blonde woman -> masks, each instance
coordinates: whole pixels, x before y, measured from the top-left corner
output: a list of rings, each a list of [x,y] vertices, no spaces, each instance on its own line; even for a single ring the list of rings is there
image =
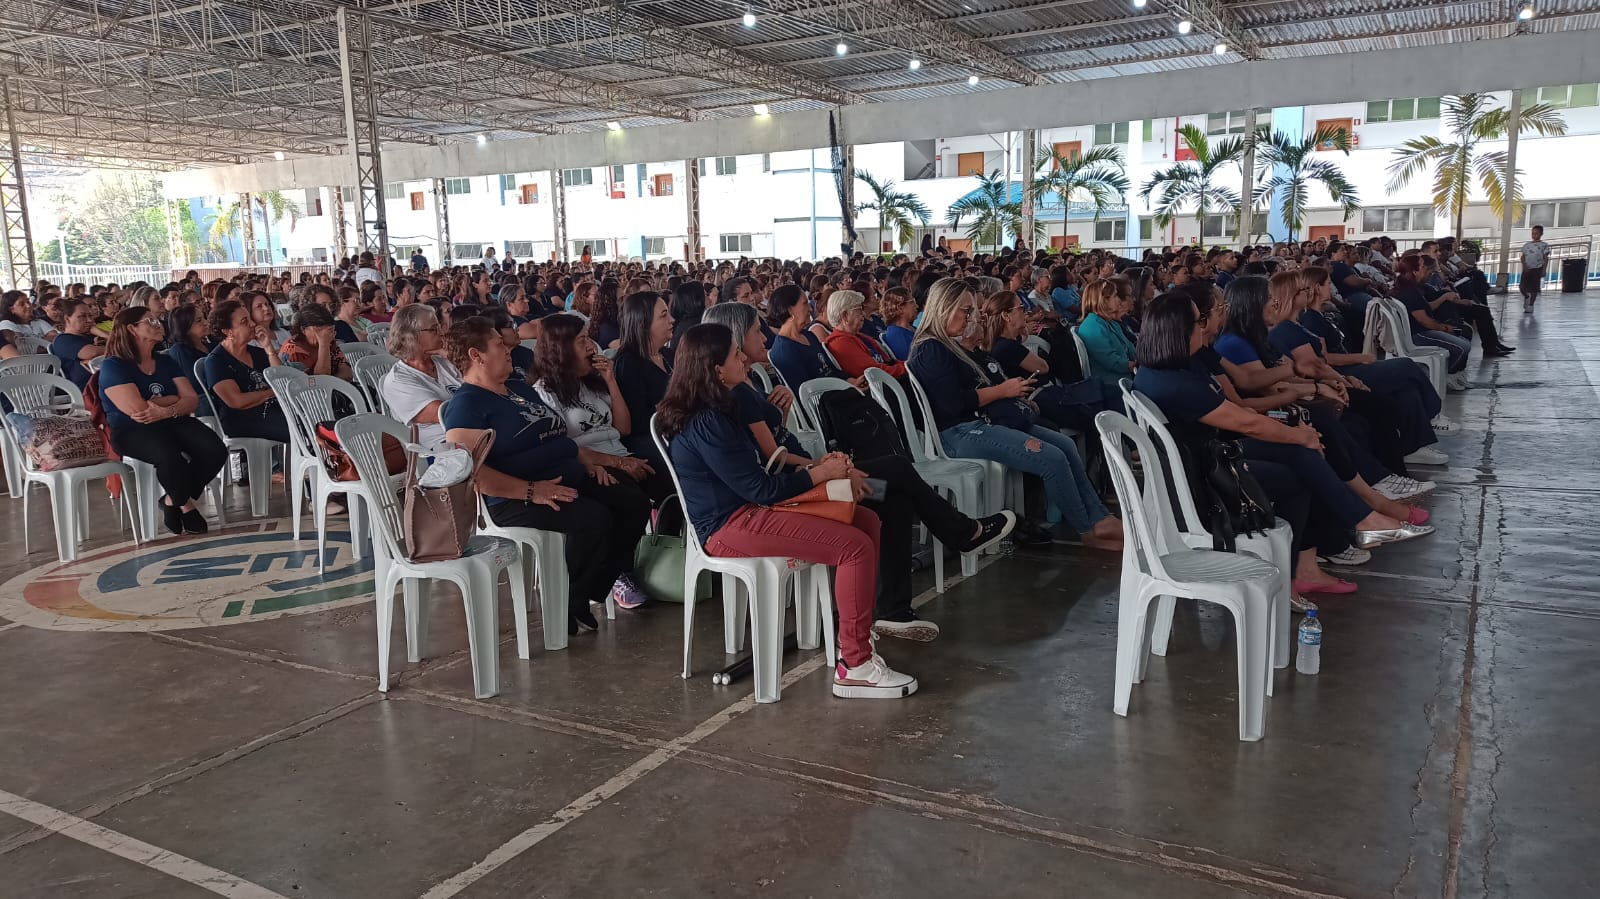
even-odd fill
[[[1032,387],[1032,379],[1004,378],[998,362],[984,353],[974,356],[976,298],[963,281],[946,277],[932,285],[907,366],[927,395],[943,446],[951,456],[992,460],[1043,479],[1047,496],[1088,547],[1120,551],[1122,544],[1122,525],[1103,505],[1088,478],[1072,439],[1037,424],[1037,412],[1022,400]]]
[[[1090,284],[1082,293],[1081,307],[1085,316],[1076,330],[1089,356],[1091,370],[1086,375],[1113,387],[1134,371],[1135,347],[1120,324],[1121,320],[1132,309],[1132,303],[1126,300],[1115,279],[1100,279]]]

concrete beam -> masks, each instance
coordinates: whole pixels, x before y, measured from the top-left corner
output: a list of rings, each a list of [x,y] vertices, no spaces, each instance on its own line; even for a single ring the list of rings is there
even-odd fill
[[[843,129],[857,145],[1198,114],[1225,108],[1276,107],[1343,102],[1374,97],[1426,96],[1600,81],[1600,30],[1524,35],[1459,44],[1288,59],[1267,59],[1201,69],[985,91],[960,96],[848,106],[837,110]],[[669,124],[644,128],[564,134],[490,143],[385,149],[384,166],[388,180],[420,181],[429,179],[812,149],[827,144],[827,109],[766,116]],[[163,177],[165,194],[172,198],[351,183],[354,169],[349,160],[329,157],[169,173]]]

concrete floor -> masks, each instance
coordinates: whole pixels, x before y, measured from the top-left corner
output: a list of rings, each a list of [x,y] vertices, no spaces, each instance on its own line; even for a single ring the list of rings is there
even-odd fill
[[[923,607],[945,630],[934,645],[885,644],[889,659],[920,676],[921,692],[906,702],[834,701],[818,654],[794,655],[782,703],[755,707],[745,682],[727,688],[678,677],[679,607],[628,612],[562,651],[521,660],[502,642],[500,696],[473,700],[461,610],[453,600],[434,603],[429,660],[408,665],[396,634],[395,688],[376,693],[372,603],[361,600],[362,572],[339,543],[325,582],[274,522],[239,522],[223,538],[124,550],[106,512],[84,561],[60,570],[48,549],[22,556],[20,503],[0,501],[0,895],[11,897],[514,897],[1107,896],[1592,896],[1600,894],[1600,759],[1589,709],[1597,680],[1600,501],[1600,296],[1547,296],[1536,319],[1504,316],[1513,359],[1469,367],[1475,390],[1450,397],[1447,410],[1467,427],[1442,439],[1453,460],[1430,503],[1438,534],[1384,551],[1356,574],[1361,593],[1323,602],[1327,632],[1321,676],[1278,672],[1264,742],[1239,743],[1230,623],[1210,609],[1181,608],[1170,655],[1154,661],[1126,719],[1112,715],[1116,560],[1067,546],[1003,557]],[[697,666],[706,673],[721,664],[719,610],[706,604],[698,621]],[[39,501],[32,532],[46,545],[49,529]]]

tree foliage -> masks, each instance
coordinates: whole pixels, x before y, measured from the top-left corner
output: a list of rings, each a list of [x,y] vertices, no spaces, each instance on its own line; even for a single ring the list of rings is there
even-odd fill
[[[114,174],[100,178],[86,199],[63,198],[61,206],[71,209],[61,226],[67,245],[68,263],[82,265],[129,265],[166,264],[169,252],[166,218],[159,186],[154,178],[139,174]],[[57,243],[54,249],[39,247],[41,261],[59,261],[60,251]]]
[[[866,184],[873,194],[873,199],[856,205],[854,212],[873,211],[879,213],[879,230],[895,233],[898,246],[903,247],[910,243],[914,235],[915,221],[926,227],[930,222],[930,211],[916,194],[896,189],[895,181],[888,179],[880,183],[867,171],[856,171],[856,178]]]

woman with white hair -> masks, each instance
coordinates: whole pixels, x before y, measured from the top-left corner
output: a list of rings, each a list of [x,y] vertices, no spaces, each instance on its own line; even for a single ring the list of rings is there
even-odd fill
[[[380,389],[392,415],[402,423],[417,426],[419,442],[426,447],[443,440],[444,430],[439,419],[440,407],[462,383],[461,375],[442,351],[442,335],[437,315],[432,306],[413,304],[397,308],[392,321],[388,341],[388,352],[400,360],[381,381]]]
[[[892,353],[876,340],[863,333],[862,329],[867,319],[864,295],[853,290],[840,290],[831,294],[828,300],[828,317],[835,327],[823,342],[848,377],[862,377],[868,368],[880,368],[895,377],[902,377],[905,371],[905,363],[896,361]]]
[[[1122,525],[1101,502],[1089,480],[1073,440],[1037,423],[1038,410],[1025,400],[1033,379],[1005,378],[999,363],[974,347],[977,300],[964,281],[945,277],[931,286],[921,323],[916,332],[908,367],[927,396],[944,449],[953,457],[987,459],[1043,479],[1047,496],[1088,547],[1121,550]]]

